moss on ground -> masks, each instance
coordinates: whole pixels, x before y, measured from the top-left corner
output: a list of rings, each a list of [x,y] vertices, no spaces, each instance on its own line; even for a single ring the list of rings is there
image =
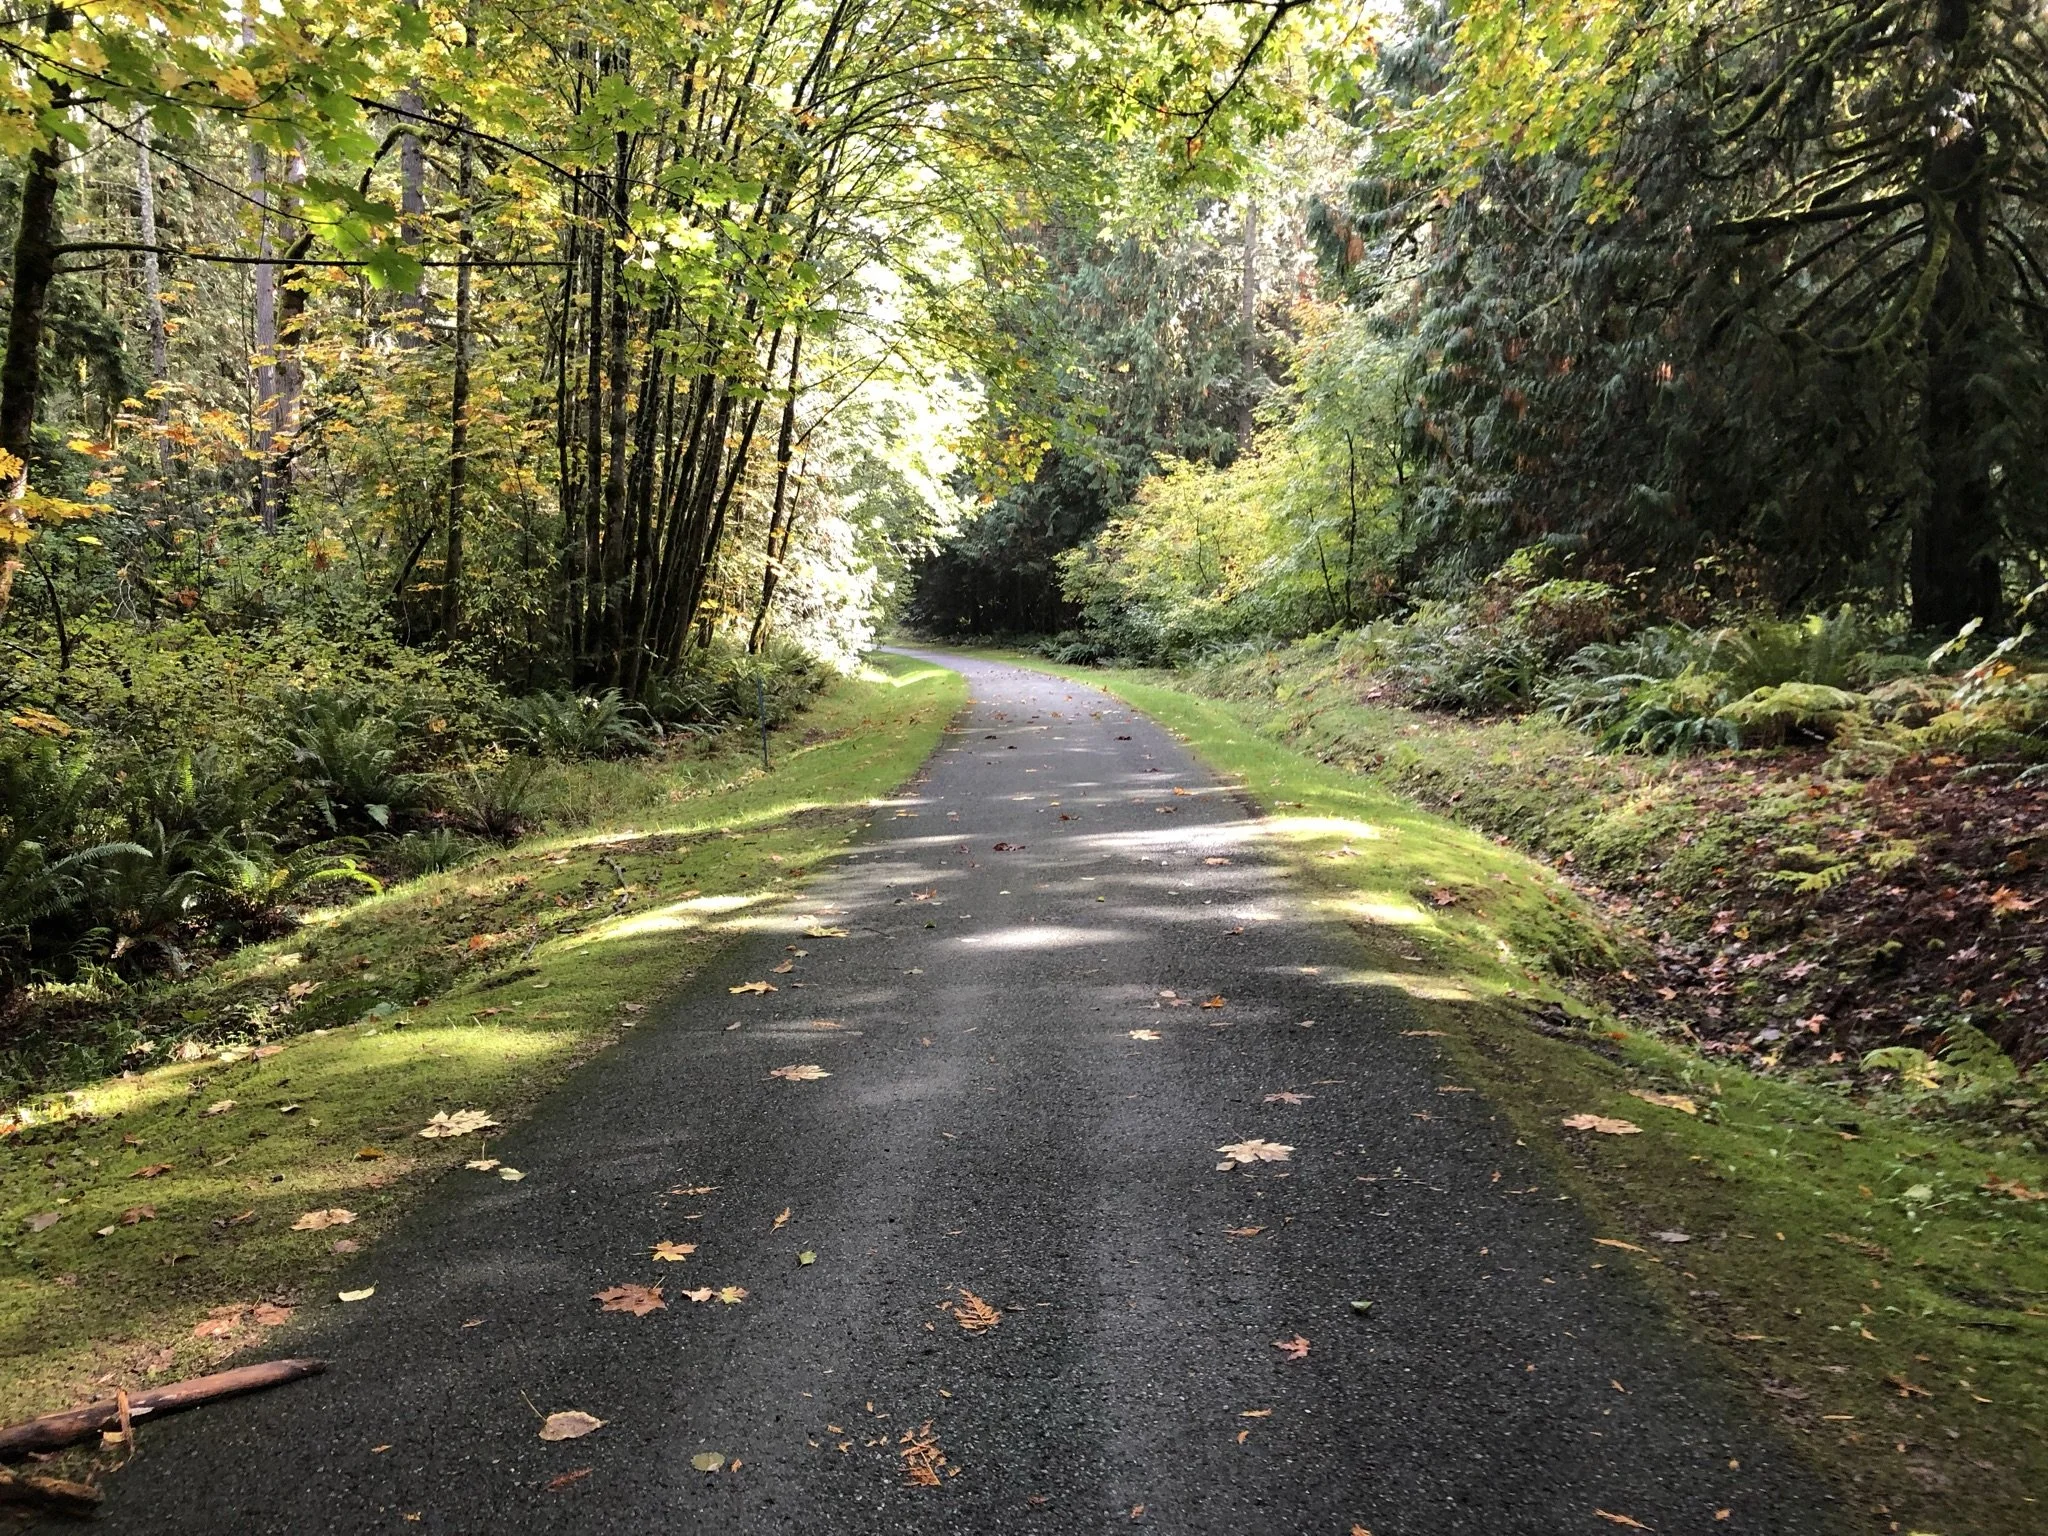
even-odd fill
[[[285,938],[245,950],[171,999],[193,1029],[186,1059],[21,1105],[0,1142],[0,1420],[62,1407],[101,1386],[182,1377],[248,1345],[297,1305],[333,1300],[323,1280],[394,1221],[431,1179],[477,1153],[477,1139],[423,1140],[416,1134],[437,1111],[481,1108],[507,1123],[717,953],[849,842],[871,803],[910,779],[966,696],[957,674],[885,656],[860,676],[835,686],[776,739],[774,771],[764,774],[741,744],[686,761],[604,765],[592,800],[619,813],[573,832],[544,836],[321,917]],[[294,1231],[303,1212],[353,1210],[352,1224]]]
[[[1379,958],[1379,984],[1404,992],[1436,1028],[1461,1081],[1483,1088],[1607,1231],[1591,1262],[1631,1266],[1805,1451],[1872,1531],[2017,1536],[2043,1529],[2048,1498],[2048,1204],[2006,1193],[2010,1180],[2037,1192],[2048,1185],[2048,1162],[2028,1139],[1861,1102],[1809,1083],[1762,1078],[1583,1003],[1570,989],[1593,966],[1626,964],[1628,954],[1556,872],[1476,830],[1428,813],[1358,774],[1317,762],[1273,739],[1288,728],[1261,707],[1195,697],[1152,676],[1020,661],[1104,687],[1165,725],[1254,802],[1313,899],[1351,924]],[[1551,804],[1539,819],[1568,853],[1576,836],[1598,836],[1610,813],[1584,816],[1580,832],[1557,832],[1570,813]],[[1565,1117],[1588,1113],[1631,1122],[1639,1133],[1611,1135],[1565,1129]],[[1696,1112],[1639,1097],[1683,1098]]]

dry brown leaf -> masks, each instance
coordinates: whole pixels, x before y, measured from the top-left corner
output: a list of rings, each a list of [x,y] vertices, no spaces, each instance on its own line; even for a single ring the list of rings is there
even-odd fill
[[[484,1157],[466,1161],[464,1167],[469,1170],[482,1171],[490,1171],[500,1167],[501,1159]]]
[[[229,1099],[225,1099],[214,1102],[201,1112],[205,1116],[216,1116],[227,1113],[236,1107],[236,1101]]]
[[[538,1436],[545,1441],[561,1441],[581,1438],[602,1427],[606,1421],[581,1411],[563,1411],[547,1415]]]
[[[167,1163],[157,1163],[135,1170],[128,1176],[132,1179],[153,1179],[172,1169],[174,1165]]]
[[[1676,1110],[1689,1115],[1697,1115],[1699,1107],[1695,1100],[1685,1095],[1641,1089],[1630,1089],[1630,1095],[1644,1102]]]
[[[1250,1165],[1258,1162],[1291,1161],[1292,1146],[1261,1139],[1251,1139],[1215,1148],[1231,1161],[1219,1166],[1219,1170],[1233,1165]]]
[[[811,928],[805,930],[806,936],[814,938],[847,938],[848,932],[843,928],[819,926]]]
[[[1634,1529],[1649,1531],[1651,1528],[1624,1514],[1613,1513],[1596,1507],[1594,1513],[1600,1518],[1616,1525]]]
[[[355,1212],[341,1208],[329,1208],[305,1212],[292,1226],[292,1231],[320,1231],[336,1225],[352,1224],[356,1219]]]
[[[1587,1113],[1564,1117],[1562,1124],[1567,1128],[1592,1131],[1610,1135],[1640,1134],[1641,1128],[1630,1121]]]
[[[698,1244],[663,1240],[657,1243],[652,1250],[652,1258],[657,1261],[682,1262],[691,1254],[697,1250]]]
[[[1228,857],[1212,856],[1204,858],[1203,863],[1210,866],[1221,866],[1233,864],[1233,860]]]
[[[42,1232],[53,1226],[62,1219],[64,1213],[52,1210],[34,1214],[28,1218],[27,1224],[31,1232]]]
[[[770,1076],[788,1081],[798,1082],[817,1081],[828,1077],[832,1074],[817,1064],[791,1064],[771,1069]]]
[[[1244,1238],[1254,1237],[1266,1230],[1264,1226],[1247,1226],[1233,1229],[1226,1229],[1226,1235]]]
[[[143,1221],[156,1219],[157,1212],[153,1205],[143,1204],[125,1209],[119,1223],[125,1226],[133,1226]]]
[[[958,1292],[962,1301],[941,1303],[943,1307],[954,1315],[961,1329],[971,1334],[980,1334],[990,1331],[1000,1324],[1002,1317],[1000,1310],[965,1287],[959,1287]]]
[[[547,1491],[559,1491],[575,1484],[591,1476],[594,1468],[586,1466],[563,1473],[551,1479],[545,1486]]]
[[[1156,1042],[1162,1038],[1157,1030],[1147,1029],[1134,1029],[1128,1031],[1129,1037],[1135,1040]]]
[[[771,968],[772,974],[790,974],[795,968],[795,963],[793,959],[788,959]]]
[[[1443,908],[1455,905],[1459,899],[1458,893],[1450,888],[1441,886],[1433,889],[1430,894],[1430,901],[1435,907]]]
[[[451,1113],[447,1111],[437,1112],[426,1126],[417,1133],[421,1138],[435,1139],[457,1137],[496,1127],[500,1124],[485,1111],[476,1109],[464,1109]]]
[[[791,1207],[785,1207],[775,1218],[770,1231],[779,1230],[789,1222],[793,1213]]]
[[[905,1432],[900,1440],[898,1454],[903,1459],[907,1485],[912,1486],[935,1487],[942,1485],[941,1470],[946,1467],[946,1459],[938,1443],[932,1422],[928,1421],[915,1430]]]
[[[250,1313],[251,1320],[258,1325],[265,1327],[278,1327],[289,1321],[295,1311],[292,1307],[269,1303],[263,1303],[256,1306]]]
[[[1298,1334],[1289,1339],[1273,1341],[1273,1346],[1281,1352],[1287,1361],[1298,1361],[1306,1358],[1310,1350],[1310,1341]]]
[[[1292,1091],[1282,1091],[1265,1095],[1264,1102],[1270,1103],[1281,1103],[1291,1105],[1299,1105],[1309,1101],[1315,1096]]]
[[[652,1287],[635,1284],[623,1284],[594,1294],[593,1298],[599,1301],[603,1311],[626,1312],[636,1316],[645,1316],[655,1310],[665,1309],[666,1304],[662,1297],[662,1288],[658,1285]]]
[[[1636,1253],[1643,1253],[1647,1251],[1636,1245],[1621,1240],[1609,1238],[1594,1238],[1596,1245],[1605,1246]]]
[[[1219,994],[1210,997],[1200,1004],[1203,1009],[1218,1009],[1226,1006],[1226,999]]]
[[[683,1297],[695,1303],[706,1303],[713,1299],[715,1292],[712,1287],[702,1287],[679,1292]]]
[[[728,992],[735,995],[744,994],[762,995],[775,992],[779,990],[775,985],[764,980],[757,980],[728,987]]]

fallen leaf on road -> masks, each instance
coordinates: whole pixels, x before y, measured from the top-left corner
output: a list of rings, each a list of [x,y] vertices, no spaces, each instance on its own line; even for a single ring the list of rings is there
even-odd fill
[[[670,1189],[666,1192],[673,1195],[700,1196],[716,1192],[720,1186],[702,1186],[682,1187],[678,1186]]]
[[[575,1484],[590,1476],[594,1469],[590,1467],[582,1467],[561,1474],[550,1480],[545,1486],[547,1491],[559,1491]]]
[[[1210,866],[1232,865],[1233,860],[1227,857],[1212,856],[1204,858],[1203,863]]]
[[[790,974],[795,968],[795,960],[786,960],[771,968],[772,974]]]
[[[353,1211],[341,1208],[329,1208],[305,1212],[292,1226],[292,1231],[315,1231],[324,1230],[332,1226],[351,1224],[357,1219]]]
[[[1692,1239],[1690,1235],[1681,1231],[1670,1230],[1656,1232],[1652,1234],[1655,1239],[1666,1244],[1681,1244],[1690,1242]]]
[[[1297,1361],[1307,1358],[1310,1348],[1310,1341],[1298,1334],[1290,1339],[1273,1341],[1274,1347],[1282,1352],[1284,1358],[1290,1361]]]
[[[1600,1518],[1618,1526],[1647,1531],[1653,1529],[1626,1515],[1614,1513],[1596,1507],[1594,1513]]]
[[[1445,1032],[1441,1030],[1429,1029],[1402,1030],[1403,1037],[1438,1038],[1443,1037]]]
[[[1158,1041],[1162,1038],[1156,1030],[1148,1029],[1133,1029],[1128,1032],[1130,1038],[1142,1041]]]
[[[805,930],[806,936],[814,938],[844,938],[848,936],[847,930],[840,928],[823,926],[810,928]]]
[[[1639,1134],[1642,1128],[1629,1121],[1586,1113],[1564,1117],[1562,1123],[1566,1128],[1595,1131],[1602,1134],[1617,1135]]]
[[[991,846],[994,852],[1025,851],[1025,845],[1014,844],[1007,842],[999,842]]]
[[[132,1179],[153,1179],[172,1169],[174,1165],[166,1163],[159,1163],[146,1166],[134,1171],[128,1176]]]
[[[500,1167],[497,1172],[501,1180],[515,1182],[523,1180],[527,1176],[523,1171],[508,1167]]]
[[[914,1486],[936,1487],[941,1485],[941,1469],[946,1466],[946,1459],[937,1441],[932,1422],[928,1421],[915,1430],[905,1432],[899,1442],[899,1456],[903,1459],[907,1485]]]
[[[500,1160],[495,1158],[478,1158],[469,1160],[464,1165],[466,1169],[480,1171],[489,1171],[500,1167]]]
[[[732,994],[749,994],[760,995],[775,992],[779,990],[775,985],[764,980],[747,982],[729,987],[728,991]]]
[[[797,1261],[800,1266],[808,1266],[815,1263],[817,1256],[815,1251],[805,1250],[797,1254]]]
[[[426,1126],[417,1133],[420,1137],[431,1139],[460,1137],[500,1125],[488,1112],[477,1109],[465,1109],[451,1113],[447,1111],[437,1112]]]
[[[944,1309],[952,1313],[962,1330],[972,1334],[984,1333],[993,1329],[1003,1321],[1000,1310],[965,1287],[959,1287],[958,1291],[963,1300],[959,1302],[949,1301],[941,1304]]]
[[[1275,1410],[1270,1408],[1240,1411],[1239,1417],[1244,1418],[1260,1419],[1272,1416]]]
[[[1645,1102],[1677,1110],[1688,1115],[1698,1115],[1698,1104],[1686,1095],[1632,1088],[1629,1095]]]
[[[793,1064],[772,1069],[769,1075],[774,1078],[778,1078],[789,1081],[814,1081],[826,1078],[831,1075],[827,1070],[816,1064]]]
[[[1312,1099],[1313,1095],[1291,1091],[1282,1091],[1265,1095],[1264,1102],[1270,1103],[1281,1103],[1291,1105],[1300,1105]]]
[[[561,1441],[581,1438],[602,1427],[605,1421],[582,1411],[563,1411],[547,1415],[539,1432],[539,1438],[545,1441]]]
[[[727,1285],[718,1289],[715,1297],[723,1305],[737,1305],[743,1303],[750,1293],[743,1287]]]
[[[593,1298],[600,1302],[601,1310],[631,1313],[636,1316],[643,1316],[666,1307],[660,1285],[650,1287],[636,1284],[623,1284],[594,1294]]]
[[[1172,795],[1179,797],[1191,797],[1193,792],[1182,787],[1178,786],[1172,786]]]
[[[1928,1390],[1911,1382],[1899,1374],[1890,1374],[1883,1378],[1884,1384],[1895,1389],[1900,1398],[1912,1398],[1931,1399],[1934,1394]]]
[[[789,1222],[792,1216],[792,1208],[786,1206],[773,1221],[771,1231],[779,1230]]]
[[[1244,1238],[1254,1237],[1266,1230],[1264,1226],[1247,1226],[1233,1229],[1226,1229],[1226,1235]]]
[[[653,1246],[652,1257],[655,1261],[682,1262],[692,1253],[697,1250],[697,1244],[663,1240]]]
[[[1605,1246],[1636,1253],[1643,1253],[1647,1251],[1636,1245],[1621,1240],[1609,1238],[1598,1238],[1594,1240],[1596,1245]]]
[[[1248,1165],[1258,1162],[1290,1160],[1293,1146],[1262,1139],[1251,1139],[1242,1142],[1220,1146],[1216,1148],[1235,1164]]]
[[[722,1452],[701,1452],[691,1457],[691,1465],[695,1470],[706,1473],[717,1473],[725,1467],[726,1459]]]
[[[252,1322],[264,1327],[278,1327],[289,1321],[295,1310],[291,1307],[268,1303],[262,1303],[255,1307],[250,1314]]]
[[[1201,1007],[1209,1009],[1216,1009],[1226,1006],[1226,1000],[1221,994],[1212,996],[1201,1003]]]
[[[352,1303],[368,1299],[375,1294],[375,1285],[355,1290],[338,1292],[338,1299],[345,1303]]]

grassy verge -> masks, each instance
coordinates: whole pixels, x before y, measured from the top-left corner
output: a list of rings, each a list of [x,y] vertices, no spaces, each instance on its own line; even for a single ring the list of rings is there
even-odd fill
[[[1107,689],[1168,727],[1255,802],[1313,898],[1352,924],[1379,956],[1379,984],[1404,991],[1430,1019],[1463,1079],[1485,1089],[1533,1146],[1543,1146],[1613,1240],[1588,1262],[1631,1265],[1799,1441],[1872,1530],[2018,1536],[2043,1529],[2048,1491],[2048,1206],[1987,1188],[1987,1175],[2043,1189],[2048,1165],[2031,1140],[1858,1102],[1816,1084],[1761,1078],[1577,999],[1573,979],[1627,961],[1564,879],[1491,836],[1428,813],[1359,775],[1324,765],[1274,739],[1285,728],[1243,704],[1199,698],[1149,675],[1058,667],[1015,658]],[[1564,1117],[1588,1113],[1632,1123],[1639,1133],[1611,1135],[1565,1129]]]
[[[0,1143],[0,1420],[50,1410],[103,1385],[183,1376],[248,1344],[310,1297],[355,1246],[375,1239],[431,1178],[476,1151],[476,1139],[423,1140],[416,1134],[437,1111],[482,1108],[506,1123],[635,1020],[631,1009],[671,990],[850,839],[870,802],[903,784],[930,752],[966,693],[956,674],[885,656],[860,676],[837,685],[780,735],[769,774],[736,742],[708,758],[595,767],[576,811],[590,823],[403,886],[235,955],[176,999],[195,1030],[175,1062],[20,1106]],[[306,1211],[352,1210],[350,1223],[295,1231]],[[220,1020],[220,1039],[202,1040],[207,1017]]]

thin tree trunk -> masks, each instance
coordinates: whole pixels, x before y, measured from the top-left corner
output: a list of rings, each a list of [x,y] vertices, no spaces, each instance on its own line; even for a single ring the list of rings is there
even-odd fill
[[[1255,424],[1252,385],[1257,369],[1256,305],[1257,301],[1257,204],[1248,195],[1243,224],[1241,279],[1241,351],[1244,395],[1237,426],[1237,438],[1240,449],[1250,446]]]
[[[158,435],[157,456],[160,476],[168,477],[172,466],[172,445],[167,431],[170,413],[168,389],[168,331],[162,295],[155,199],[155,181],[149,137],[150,126],[146,111],[138,108],[130,123],[135,142],[138,240],[144,249],[140,256],[146,326],[149,340],[151,395]]]
[[[1987,234],[1986,181],[1988,151],[1978,102],[1964,87],[1968,66],[1955,55],[1971,44],[1973,0],[1940,0],[1933,36],[1949,50],[1953,81],[1936,99],[1939,124],[1931,124],[1926,180],[1930,256],[1940,269],[1922,328],[1926,371],[1922,431],[1931,488],[1913,530],[1910,566],[1915,627],[1951,633],[1975,617],[1992,623],[2000,616],[2002,597],[1990,469],[1981,447],[1978,418],[1970,393],[1983,323]]]
[[[790,480],[799,383],[799,368],[802,346],[802,332],[793,337],[786,395],[776,446],[777,475],[766,539],[762,593],[749,637],[748,652],[758,655],[781,566],[777,546]],[[781,546],[786,552],[788,541],[784,536]],[[794,506],[787,514],[793,524]]]
[[[452,645],[459,637],[462,623],[462,590],[464,551],[464,509],[469,453],[470,354],[473,317],[471,252],[473,232],[471,204],[473,152],[469,136],[463,135],[459,156],[457,190],[459,255],[456,280],[455,325],[447,515],[447,536],[442,595],[441,627],[444,639]]]
[[[22,186],[4,361],[0,361],[0,449],[7,457],[4,480],[0,480],[0,517],[15,536],[25,531],[26,515],[21,505],[27,491],[40,384],[40,345],[60,236],[55,200],[66,150],[63,141],[53,138],[30,153]],[[45,14],[44,35],[52,36],[72,30],[72,11],[56,5]],[[0,617],[5,614],[18,561],[0,559]],[[71,88],[61,78],[50,83],[52,116],[66,112],[73,98]]]
[[[268,155],[264,145],[251,139],[248,154],[251,200],[257,211],[257,255],[261,258],[254,268],[252,445],[257,461],[252,491],[255,514],[267,533],[276,530],[276,511],[272,485],[276,398],[276,292],[271,240]],[[252,0],[244,0],[240,33],[245,46],[252,46],[255,39],[255,13]]]

